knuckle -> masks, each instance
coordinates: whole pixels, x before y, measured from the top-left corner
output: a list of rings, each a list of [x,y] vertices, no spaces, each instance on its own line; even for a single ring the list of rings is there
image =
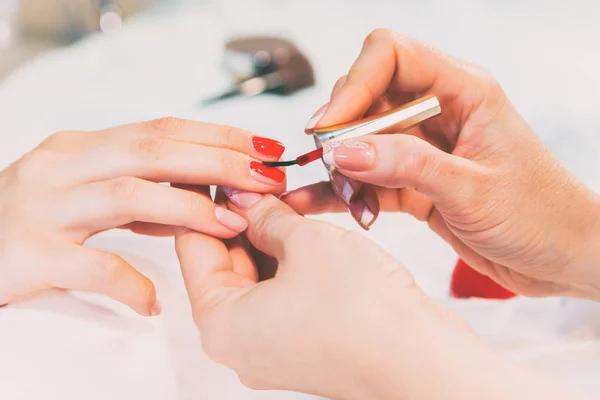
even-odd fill
[[[428,156],[420,139],[414,136],[407,136],[397,141],[396,146],[411,149],[411,152],[401,152],[405,160],[397,160],[394,164],[391,179],[403,178],[407,180],[411,183],[418,181],[422,176],[428,162]]]
[[[215,159],[215,164],[218,170],[222,171],[223,174],[232,174],[236,171],[240,171],[240,165],[238,156],[241,156],[241,154],[224,149],[215,149],[214,153]],[[248,167],[244,165],[244,171],[248,173]]]
[[[92,261],[92,265],[90,266],[93,270],[94,276],[98,279],[107,284],[111,284],[117,281],[121,278],[124,261],[122,258],[116,255],[108,253],[104,253],[96,256]]]
[[[149,137],[140,139],[135,142],[135,152],[144,156],[148,156],[154,159],[161,159],[164,157],[164,153],[163,149],[166,144],[166,140],[160,137]]]
[[[346,82],[347,78],[347,75],[342,75],[344,76],[339,77],[336,82],[334,86],[337,87],[341,86],[342,85]]]
[[[297,224],[287,218],[292,217],[287,215],[285,211],[275,208],[269,208],[263,212],[261,216],[255,221],[253,231],[259,243],[262,242],[271,242],[278,243],[281,247],[278,251],[283,251],[285,242],[292,239],[299,231],[299,226],[304,224]],[[274,233],[276,231],[277,240],[271,240]],[[273,227],[278,227],[278,229],[273,229]]]
[[[164,117],[147,122],[147,127],[150,133],[157,133],[161,135],[167,136],[174,135],[178,134],[182,129],[185,124],[185,120],[179,118],[173,117]]]
[[[373,90],[366,81],[362,80],[358,82],[359,84],[358,88],[362,93],[361,97],[368,99],[368,104],[372,104],[375,103],[376,99],[375,94]]]
[[[205,211],[206,207],[206,201],[201,195],[191,192],[187,195],[186,204],[188,212],[192,215],[196,215]]]
[[[72,141],[75,135],[79,135],[80,133],[76,131],[65,130],[63,131],[59,131],[51,135],[43,141],[40,145],[40,147],[49,148],[57,147],[65,143],[68,143]]]
[[[465,68],[472,77],[478,82],[480,87],[482,87],[486,97],[498,98],[502,96],[503,92],[501,85],[491,72],[484,68],[474,64],[466,63]]]
[[[17,179],[27,181],[36,178],[43,172],[47,165],[52,164],[52,157],[51,152],[40,148],[36,148],[23,156],[15,165],[15,172]]]
[[[393,38],[394,36],[393,32],[388,29],[382,28],[377,28],[369,33],[365,39],[364,42],[365,46],[381,40],[389,40]]]
[[[271,227],[278,223],[277,220],[282,217],[282,212],[276,208],[270,208],[265,210],[255,223],[255,231],[260,239],[261,243],[267,234],[268,235]]]
[[[235,140],[236,133],[236,129],[234,127],[230,126],[225,126],[218,136],[219,136],[219,142],[224,144],[233,143]]]
[[[109,182],[108,186],[109,193],[111,197],[118,200],[127,201],[132,199],[136,197],[139,187],[139,183],[138,179],[131,177],[119,177]]]

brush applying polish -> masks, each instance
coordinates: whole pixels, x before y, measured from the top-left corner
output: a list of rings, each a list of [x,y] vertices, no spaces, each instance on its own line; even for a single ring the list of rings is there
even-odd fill
[[[304,154],[298,157],[294,160],[285,161],[269,162],[263,162],[263,165],[270,167],[281,167],[297,165],[302,166],[306,165],[321,158],[323,154],[323,148],[319,148]]]

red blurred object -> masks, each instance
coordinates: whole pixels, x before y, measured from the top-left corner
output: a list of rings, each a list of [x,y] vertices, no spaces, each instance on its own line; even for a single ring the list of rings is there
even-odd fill
[[[515,297],[516,294],[508,290],[487,276],[480,273],[469,266],[463,260],[459,259],[452,274],[450,290],[452,296],[456,298],[470,298],[501,299],[509,299]]]

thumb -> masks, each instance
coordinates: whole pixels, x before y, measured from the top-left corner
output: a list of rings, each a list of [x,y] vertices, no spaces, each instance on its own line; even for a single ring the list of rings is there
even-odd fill
[[[364,137],[359,140],[348,140],[324,146],[323,162],[335,167],[346,176],[361,181],[389,188],[412,188],[428,196],[433,202],[451,204],[466,201],[478,192],[478,184],[485,173],[484,169],[472,161],[448,154],[416,136],[403,134],[390,134]]]
[[[245,233],[252,245],[266,254],[278,259],[282,258],[285,250],[285,245],[297,229],[310,221],[296,213],[293,209],[272,195],[266,195],[238,190],[224,187],[223,191],[233,205],[232,209],[244,217],[249,222]]]

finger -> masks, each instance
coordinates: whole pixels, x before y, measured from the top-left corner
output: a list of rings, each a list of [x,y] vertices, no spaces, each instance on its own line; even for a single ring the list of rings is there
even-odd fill
[[[332,187],[331,182],[327,181],[323,181],[296,189],[281,196],[280,200],[287,204],[298,213],[302,215],[313,215],[331,213],[347,212],[346,206],[336,194]]]
[[[304,215],[311,215],[331,213],[347,212],[347,208],[343,201],[336,195],[329,181],[325,181],[302,187],[287,193],[279,198],[291,207],[298,213]],[[376,187],[376,191],[380,205],[380,211],[385,212],[405,212],[422,221],[426,220],[430,213],[432,206],[431,200],[423,194],[413,190],[407,189],[392,189]]]
[[[175,226],[144,222],[133,222],[116,228],[121,229],[126,229],[131,231],[134,233],[142,235],[160,237],[167,237],[174,236],[179,227]],[[207,186],[198,186],[178,184],[171,184],[171,187],[191,191],[199,194],[210,200],[210,188]]]
[[[338,91],[343,87],[347,80],[347,76],[345,75],[344,75],[337,80],[334,86],[331,94],[331,98],[333,98]]]
[[[297,214],[288,206],[273,196],[235,190],[228,188],[223,188],[233,208],[248,220],[249,225],[245,233],[251,244],[259,250],[280,260],[283,256],[286,241],[301,227],[306,225],[309,221]]]
[[[256,282],[272,278],[275,276],[278,268],[278,261],[256,249],[248,240],[246,235],[239,235],[236,237],[226,241],[233,264],[234,271]],[[227,203],[228,199],[222,187],[218,187],[216,192],[215,201],[217,204],[224,205]]]
[[[157,315],[161,312],[160,304],[157,299],[154,284],[146,277],[117,255],[73,245],[66,248],[56,248],[57,268],[52,270],[48,279],[52,287],[101,293],[129,306],[140,315],[149,316]]]
[[[253,285],[254,281],[235,272],[228,250],[223,241],[210,236],[184,229],[177,232],[175,239],[176,250],[181,266],[184,280],[196,321],[202,327],[202,317],[205,311],[210,309],[227,297],[239,289]]]
[[[313,133],[309,128],[314,127],[328,107],[328,104],[325,104],[312,116],[307,125],[307,129],[305,129],[305,134],[309,135]],[[348,76],[344,75],[337,80],[331,92],[330,99],[334,97],[337,92],[342,88],[346,81],[347,77]]]
[[[263,164],[240,152],[223,148],[217,148],[159,137],[152,137],[130,142],[111,142],[103,146],[96,147],[88,151],[75,154],[65,160],[60,166],[63,176],[74,182],[89,182],[112,179],[123,176],[132,176],[157,182],[174,182],[198,185],[228,185],[258,192],[267,192],[275,190],[285,180],[285,173],[282,169],[264,167]]]
[[[394,134],[366,137],[358,141],[345,141],[335,148],[327,148],[323,156],[325,162],[338,168],[342,173],[350,178],[384,187],[393,188],[409,187],[423,193],[433,201],[450,205],[469,201],[476,195],[479,182],[486,179],[487,172],[475,162],[446,153],[417,137],[410,135]]]
[[[434,92],[443,104],[461,91],[473,77],[465,69],[465,64],[429,46],[411,38],[399,35],[385,29],[378,29],[370,34],[365,41],[361,53],[349,71],[345,84],[336,92],[327,109],[317,126],[325,126],[349,121],[362,117],[377,99],[392,86],[397,91],[412,93]]]
[[[377,218],[380,210],[379,201],[374,189],[371,185],[349,178],[343,175],[338,171],[328,171],[333,189],[346,206],[351,215],[355,220],[363,229],[368,230]]]
[[[114,140],[126,138],[130,141],[152,144],[152,138],[168,138],[174,140],[188,142],[210,147],[233,150],[261,160],[269,161],[278,159],[283,153],[285,149],[282,143],[272,139],[255,135],[245,130],[233,127],[168,117],[150,121],[125,125],[104,130],[100,133],[106,137]]]
[[[251,253],[251,246],[244,235],[239,235],[234,238],[224,241],[228,249],[230,258],[231,258],[234,271],[239,274],[255,281],[258,281],[258,276],[257,269]],[[221,187],[217,187],[215,194],[215,203],[223,207],[227,207],[227,198]]]
[[[225,238],[233,237],[246,228],[247,224],[244,219],[223,207],[218,207],[208,198],[199,194],[134,178],[124,177],[115,180],[96,182],[73,188],[60,195],[53,204],[55,211],[51,216],[61,219],[61,223],[79,234],[91,234],[137,221],[176,226],[182,226],[214,236]]]

